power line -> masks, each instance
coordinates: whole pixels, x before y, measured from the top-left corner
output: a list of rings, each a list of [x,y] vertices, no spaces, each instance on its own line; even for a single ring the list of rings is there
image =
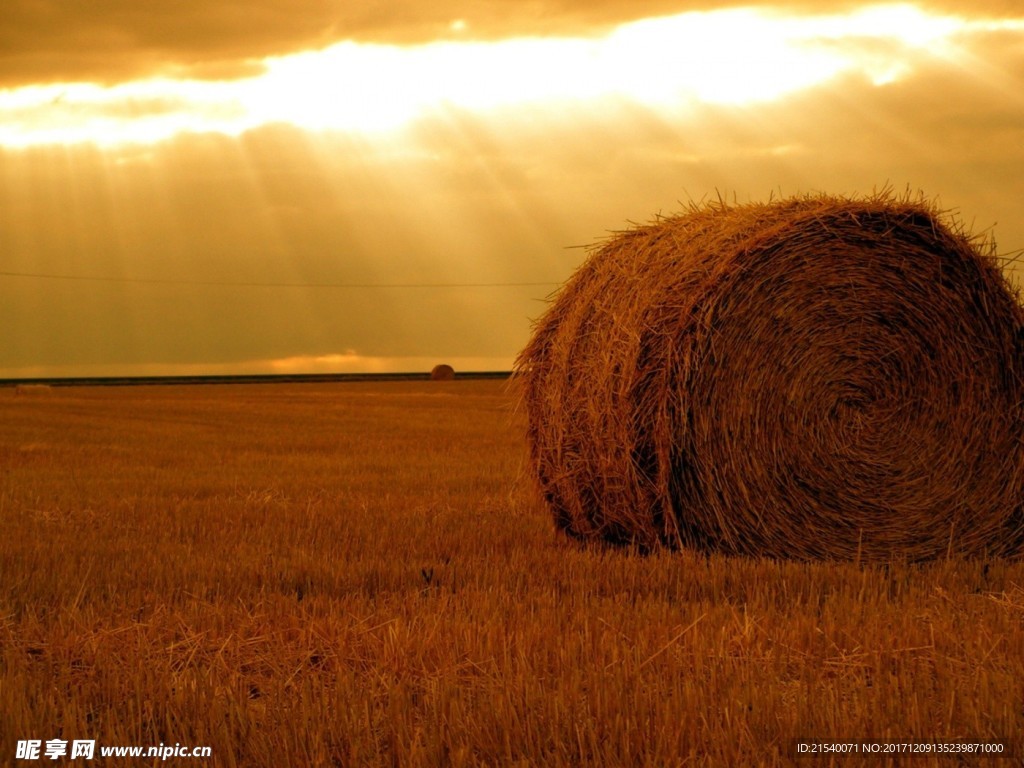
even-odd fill
[[[0,276],[20,278],[90,282],[167,285],[228,287],[341,289],[451,289],[474,288],[535,287],[556,286],[562,284],[554,281],[535,282],[419,283],[317,283],[242,281],[223,281],[163,278],[141,278],[4,271],[0,271]]]

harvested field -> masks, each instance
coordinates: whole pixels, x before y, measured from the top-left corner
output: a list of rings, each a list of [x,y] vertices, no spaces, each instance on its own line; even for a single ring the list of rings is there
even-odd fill
[[[650,555],[574,542],[558,533],[524,477],[524,421],[503,381],[456,381],[444,388],[425,382],[169,387],[63,388],[59,398],[0,400],[0,763],[13,764],[17,739],[96,739],[98,765],[139,765],[139,760],[99,759],[101,745],[209,745],[212,757],[166,764],[216,766],[650,765],[791,765],[795,738],[954,741],[999,740],[1020,756],[1024,741],[1024,565],[1001,560],[942,559],[923,565],[782,562],[658,551]],[[924,756],[914,766],[950,764]],[[960,764],[990,764],[971,756]]]

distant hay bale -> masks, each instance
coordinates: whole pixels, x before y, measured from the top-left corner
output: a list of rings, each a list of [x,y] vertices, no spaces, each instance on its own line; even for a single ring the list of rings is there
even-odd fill
[[[619,234],[596,249],[556,296],[515,365],[523,388],[533,469],[558,526],[573,536],[617,542],[798,559],[926,560],[947,554],[1016,556],[1024,550],[1024,313],[999,269],[992,244],[970,237],[927,201],[882,194],[862,200],[820,196],[745,205],[710,204]]]
[[[452,366],[445,364],[437,364],[432,370],[430,376],[432,381],[450,381],[455,379],[455,372]]]
[[[38,383],[32,384],[27,383],[14,385],[14,396],[31,396],[48,395],[52,394],[52,389],[51,385]]]

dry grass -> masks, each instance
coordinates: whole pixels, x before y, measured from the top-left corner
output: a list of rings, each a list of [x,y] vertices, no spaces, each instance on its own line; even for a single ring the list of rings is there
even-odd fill
[[[537,765],[563,766],[788,765],[792,738],[1006,739],[1020,755],[1024,740],[1024,564],[952,559],[925,565],[813,564],[661,552],[643,558],[627,550],[578,545],[560,534],[517,476],[524,458],[522,422],[501,382],[452,382],[61,389],[48,398],[21,401],[0,389],[0,764],[12,763],[17,738],[95,738],[101,743],[210,745],[213,759],[176,763],[218,766]]]
[[[928,202],[882,194],[862,201],[821,196],[745,205],[710,204],[618,235],[599,247],[558,294],[520,358],[535,474],[560,526],[573,535],[621,542],[806,559],[921,560],[954,554],[1019,556],[1024,546],[1024,313],[986,244],[969,238]]]

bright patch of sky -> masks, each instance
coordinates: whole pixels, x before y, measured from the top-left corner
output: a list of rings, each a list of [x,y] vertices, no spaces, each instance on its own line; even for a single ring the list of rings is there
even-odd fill
[[[669,114],[684,113],[698,103],[743,106],[770,101],[849,75],[880,86],[909,76],[925,58],[958,59],[972,33],[1024,29],[1024,20],[979,21],[928,13],[910,4],[872,6],[849,14],[796,16],[747,8],[683,14],[629,22],[598,38],[521,38],[492,42],[445,41],[407,47],[343,42],[319,50],[266,59],[262,75],[237,80],[207,81],[166,78],[128,82],[106,87],[85,82],[0,90],[0,146],[15,147],[89,142],[102,145],[158,142],[183,133],[213,132],[234,136],[263,124],[286,123],[311,130],[372,133],[397,129],[423,116],[454,108],[482,113],[503,108],[547,108],[614,98]]]

